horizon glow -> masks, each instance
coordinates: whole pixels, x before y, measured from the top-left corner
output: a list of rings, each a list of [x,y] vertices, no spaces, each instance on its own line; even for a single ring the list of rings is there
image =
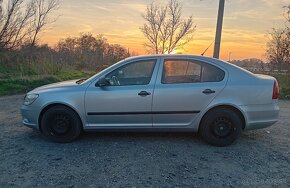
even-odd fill
[[[60,39],[77,36],[81,33],[91,33],[94,35],[103,34],[111,44],[119,44],[141,55],[146,53],[144,46],[145,39],[139,28],[144,22],[141,16],[148,4],[152,3],[152,1],[142,0],[106,0],[108,1],[92,0],[81,1],[73,0],[60,0],[60,8],[53,13],[52,17],[58,17],[57,21],[48,27],[40,36],[40,43],[47,43],[53,47]],[[265,59],[265,51],[268,38],[267,33],[274,27],[282,27],[285,21],[283,15],[283,6],[289,4],[289,0],[279,0],[275,1],[263,0],[228,0],[226,3],[220,57],[224,60],[228,60],[231,52],[231,59],[239,59],[254,58]],[[183,17],[186,18],[192,15],[197,28],[194,34],[193,40],[182,49],[176,51],[177,53],[192,54],[201,54],[210,44],[214,39],[218,4],[218,0],[189,0],[191,1],[180,0],[183,4]],[[204,56],[211,56],[213,52],[213,44]],[[157,0],[154,2],[165,3],[168,1],[162,0]]]

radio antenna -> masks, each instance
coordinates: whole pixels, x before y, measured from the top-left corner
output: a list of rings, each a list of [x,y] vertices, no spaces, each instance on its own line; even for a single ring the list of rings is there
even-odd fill
[[[205,56],[204,55],[207,51],[212,45],[214,41],[212,41],[210,45],[205,49],[201,55],[201,56]]]

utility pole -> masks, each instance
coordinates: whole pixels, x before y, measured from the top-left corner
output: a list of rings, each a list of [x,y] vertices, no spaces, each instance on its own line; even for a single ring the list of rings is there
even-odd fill
[[[231,59],[232,52],[229,52],[229,61],[230,63]]]
[[[219,2],[219,6],[217,22],[216,31],[215,41],[214,52],[213,57],[218,59],[219,57],[220,49],[221,37],[222,33],[223,19],[224,14],[225,0],[220,0]]]

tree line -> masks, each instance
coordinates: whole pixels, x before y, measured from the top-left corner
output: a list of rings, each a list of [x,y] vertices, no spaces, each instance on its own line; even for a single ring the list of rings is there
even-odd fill
[[[83,33],[76,37],[68,37],[60,40],[54,47],[50,47],[46,44],[39,44],[38,41],[39,34],[50,24],[57,20],[51,16],[59,7],[59,0],[0,0],[0,64],[9,66],[18,65],[34,65],[41,69],[47,69],[58,70],[65,66],[74,67],[80,69],[97,69],[99,70],[120,60],[135,54],[131,52],[125,47],[118,44],[110,44],[106,38],[102,35],[93,35],[89,33]],[[192,17],[182,18],[182,9],[183,5],[177,0],[168,0],[168,4],[159,4],[155,2],[149,4],[142,15],[145,23],[141,25],[140,30],[146,39],[144,46],[148,53],[159,54],[170,53],[180,48],[183,48],[192,38],[196,28]],[[281,71],[286,70],[290,71],[290,5],[284,7],[285,26],[278,28],[273,28],[269,34],[270,37],[267,44],[266,56],[268,61],[271,65],[271,69]]]
[[[57,71],[63,68],[68,67],[83,70],[100,70],[110,65],[130,56],[135,53],[130,53],[128,49],[118,44],[110,44],[107,40],[103,35],[99,35],[95,36],[89,33],[83,33],[76,37],[69,37],[62,39],[53,47],[49,47],[47,44],[31,46],[30,44],[26,45],[22,45],[21,47],[15,49],[5,50],[0,51],[0,64],[7,66],[13,66],[21,64],[25,66],[34,65],[41,69],[49,68],[54,70],[48,71],[42,70],[43,73],[48,73]]]
[[[57,19],[52,17],[52,13],[58,9],[59,5],[59,0],[0,0],[0,65],[8,67],[16,67],[18,66],[32,69],[36,68],[38,73],[53,73],[65,67],[69,67],[79,69],[85,69],[89,70],[102,69],[106,66],[110,65],[133,54],[128,51],[125,47],[118,44],[110,44],[106,38],[102,35],[94,35],[90,33],[83,33],[76,37],[69,37],[62,39],[53,47],[51,47],[46,44],[39,44],[38,40],[39,34]]]
[[[129,51],[130,50],[118,44],[109,44],[106,38],[102,35],[93,36],[92,34],[89,33],[85,34],[81,34],[77,37],[69,37],[58,42],[54,50],[58,53],[59,62],[65,64],[74,64],[78,66],[78,68],[91,68],[95,67],[96,68],[104,66],[110,65],[118,61],[128,57],[132,55]]]

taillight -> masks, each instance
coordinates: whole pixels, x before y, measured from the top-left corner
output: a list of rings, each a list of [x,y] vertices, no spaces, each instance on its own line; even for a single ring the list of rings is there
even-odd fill
[[[273,88],[273,92],[272,99],[278,99],[279,95],[279,88],[277,80],[275,80]]]

